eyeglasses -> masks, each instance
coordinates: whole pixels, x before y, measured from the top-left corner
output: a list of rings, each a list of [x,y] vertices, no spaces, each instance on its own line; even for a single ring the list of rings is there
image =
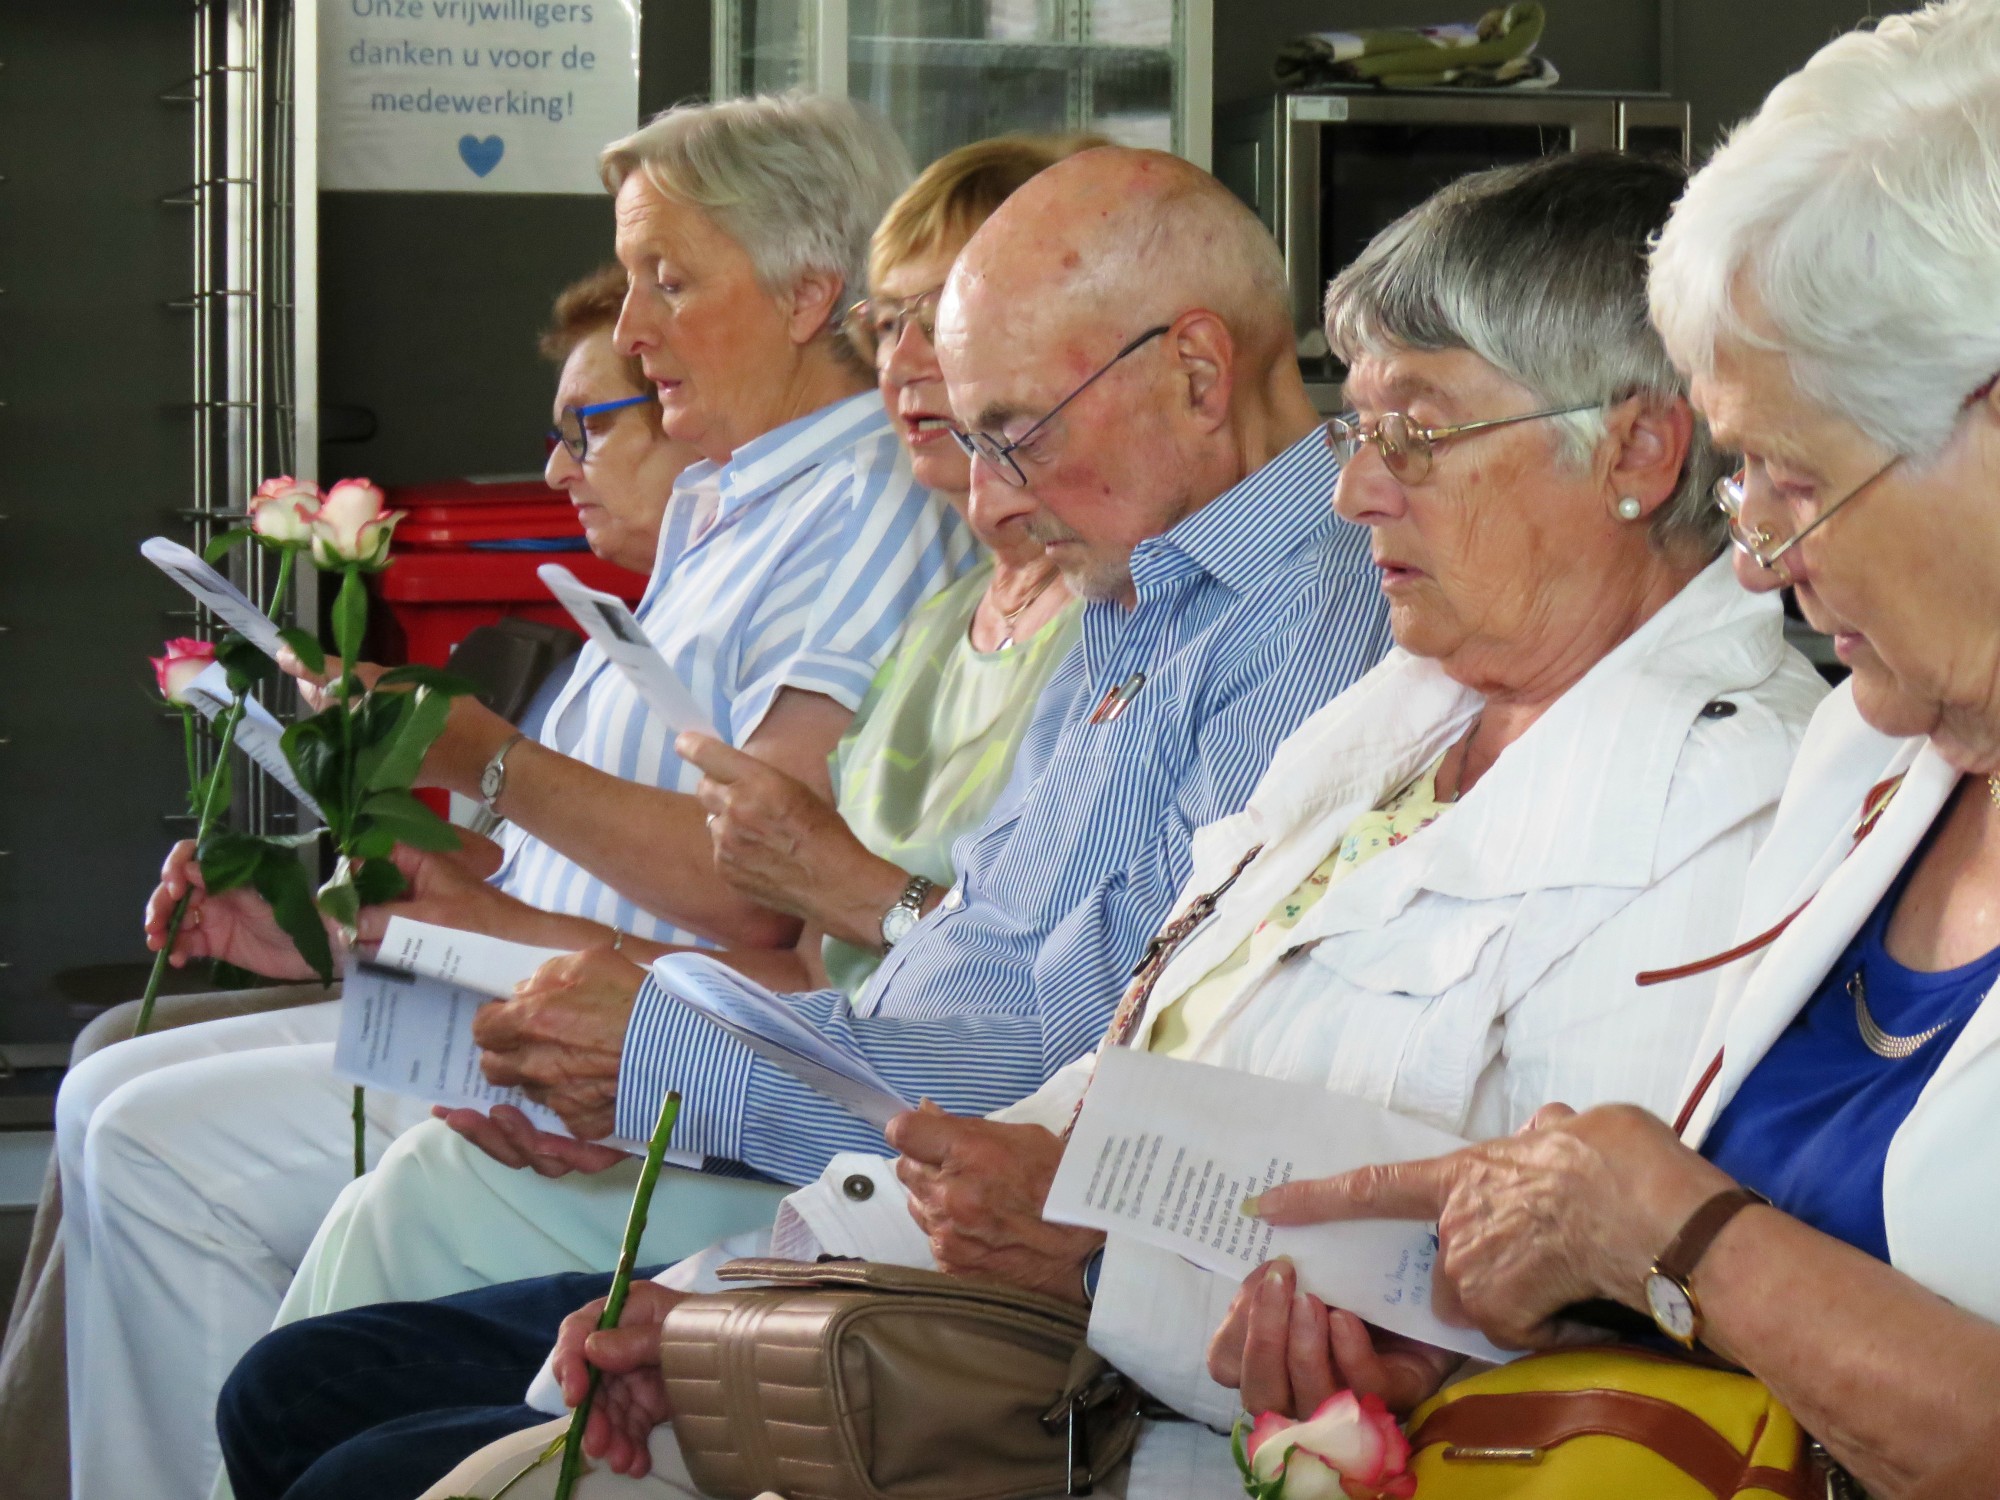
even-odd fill
[[[579,463],[585,462],[588,451],[588,432],[583,419],[654,400],[654,393],[646,393],[616,400],[581,406],[567,406],[563,408],[556,426],[548,430],[547,437],[554,443],[558,443]]]
[[[1423,427],[1405,412],[1386,412],[1369,428],[1354,414],[1331,418],[1324,424],[1325,442],[1344,465],[1353,461],[1363,447],[1372,442],[1377,447],[1387,472],[1400,483],[1416,484],[1429,474],[1436,446],[1466,434],[1534,420],[1598,409],[1604,403],[1592,402],[1504,417],[1440,427]]]
[[[1716,482],[1711,495],[1726,519],[1728,532],[1735,547],[1766,571],[1775,571],[1787,552],[1846,505],[1902,463],[1903,455],[1898,455],[1833,503],[1822,508],[1801,528],[1785,537],[1764,524],[1748,528],[1741,514],[1747,498],[1748,464]],[[1960,415],[1988,397],[2000,383],[2000,375],[1992,376],[1969,394],[1961,404]]]
[[[927,342],[934,342],[937,309],[943,288],[941,286],[909,298],[872,298],[857,302],[848,308],[841,320],[840,328],[859,355],[870,363],[879,365],[883,352],[894,347],[910,322],[914,321]]]
[[[1747,527],[1742,514],[1747,495],[1748,465],[1717,481],[1712,492],[1715,503],[1725,516],[1730,537],[1736,548],[1766,571],[1775,571],[1787,553],[1848,503],[1891,471],[1903,460],[1899,455],[1831,504],[1823,508],[1802,528],[1785,537],[1766,525]]]
[[[1172,325],[1159,325],[1144,332],[1127,344],[1047,412],[1017,439],[1009,442],[987,433],[950,429],[959,446],[970,456],[982,460],[1010,486],[1018,488],[1027,486],[1028,478],[1014,455],[1037,436],[1058,414],[1119,363],[1152,340],[1169,332]]]

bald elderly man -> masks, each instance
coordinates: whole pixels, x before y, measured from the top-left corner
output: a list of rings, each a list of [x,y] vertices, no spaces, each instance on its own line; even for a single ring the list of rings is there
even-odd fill
[[[1017,193],[973,238],[952,271],[937,317],[937,346],[964,444],[975,454],[972,504],[1027,528],[1086,602],[1081,645],[1054,677],[993,819],[958,847],[959,881],[895,949],[852,1009],[839,996],[790,996],[794,1010],[910,1098],[931,1097],[956,1113],[984,1114],[1022,1097],[1099,1040],[1129,972],[1189,873],[1192,830],[1237,811],[1283,736],[1376,661],[1388,640],[1365,535],[1331,513],[1334,467],[1294,361],[1288,296],[1278,251],[1257,221],[1208,175],[1166,154],[1103,148],[1050,168]],[[271,1334],[239,1367],[220,1409],[223,1444],[237,1497],[411,1494],[486,1438],[542,1419],[517,1403],[568,1314],[605,1282],[573,1275],[312,1319]],[[572,960],[565,982],[512,1005],[573,1008],[575,1030],[601,1025],[598,1047],[544,1060],[549,1075],[570,1078],[544,1095],[581,1135],[646,1136],[665,1089],[685,1095],[676,1146],[742,1162],[788,1182],[810,1181],[839,1150],[882,1150],[881,1134],[748,1054],[671,998],[680,959],[661,959],[648,974],[601,952]],[[564,1213],[563,1180],[492,1172],[493,1196],[456,1226],[425,1222],[423,1194],[378,1192],[369,1242],[392,1247],[399,1232],[505,1234],[513,1203],[528,1234],[536,1214]],[[646,1442],[626,1441],[613,1460],[627,1471],[651,1465]],[[544,1164],[579,1160],[575,1148],[547,1142]],[[602,1265],[614,1261],[616,1224],[605,1226]]]

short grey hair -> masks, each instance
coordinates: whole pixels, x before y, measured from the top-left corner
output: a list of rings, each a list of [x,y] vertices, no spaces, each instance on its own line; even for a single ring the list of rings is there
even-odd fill
[[[865,294],[869,237],[914,174],[909,155],[885,119],[872,107],[841,97],[790,92],[674,106],[600,153],[600,177],[614,195],[636,170],[662,195],[701,210],[746,251],[766,292],[781,295],[809,271],[837,273],[844,282],[834,315]]]
[[[1781,352],[1802,395],[1898,455],[1923,460],[1943,448],[1967,396],[2000,370],[2000,4],[1954,0],[1836,39],[1780,84],[1695,177],[1653,252],[1652,313],[1674,358],[1701,378],[1712,374],[1718,347],[1728,342]]]
[[[1592,151],[1568,153],[1459,178],[1384,230],[1332,284],[1326,299],[1326,329],[1334,354],[1344,361],[1405,351],[1468,350],[1552,407],[1597,403],[1601,408],[1636,395],[1664,404],[1687,397],[1687,387],[1647,318],[1646,251],[1686,182],[1685,168],[1669,160]],[[1725,522],[1709,496],[1727,467],[1697,415],[1677,491],[1651,522],[1650,539],[1660,551],[1693,550],[1712,558],[1726,543]],[[1557,418],[1569,462],[1584,465],[1608,433],[1602,409]]]

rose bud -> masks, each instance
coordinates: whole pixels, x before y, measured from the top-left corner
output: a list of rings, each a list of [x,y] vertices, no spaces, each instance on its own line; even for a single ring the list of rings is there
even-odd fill
[[[1358,1396],[1345,1389],[1323,1402],[1308,1420],[1297,1423],[1273,1411],[1262,1414],[1252,1427],[1245,1450],[1253,1479],[1265,1484],[1283,1474],[1283,1500],[1373,1500],[1377,1497],[1406,1497],[1416,1494],[1416,1478],[1406,1472],[1410,1449],[1398,1424],[1377,1395]]]
[[[251,527],[258,537],[269,543],[284,545],[302,545],[310,539],[310,522],[319,509],[322,497],[317,487],[286,474],[265,480],[251,497],[248,508]]]
[[[179,703],[183,701],[181,696],[191,682],[215,660],[216,651],[213,643],[193,638],[172,638],[164,643],[164,656],[150,658],[161,695],[170,702]]]
[[[331,486],[311,523],[314,560],[325,569],[352,563],[371,570],[385,564],[390,535],[403,513],[386,510],[384,492],[367,479],[345,479]]]

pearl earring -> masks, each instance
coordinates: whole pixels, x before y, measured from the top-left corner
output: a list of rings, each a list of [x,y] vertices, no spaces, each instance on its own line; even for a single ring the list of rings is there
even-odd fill
[[[1624,497],[1619,500],[1615,508],[1618,516],[1625,521],[1634,521],[1640,517],[1642,510],[1641,502],[1637,499],[1632,497]]]

